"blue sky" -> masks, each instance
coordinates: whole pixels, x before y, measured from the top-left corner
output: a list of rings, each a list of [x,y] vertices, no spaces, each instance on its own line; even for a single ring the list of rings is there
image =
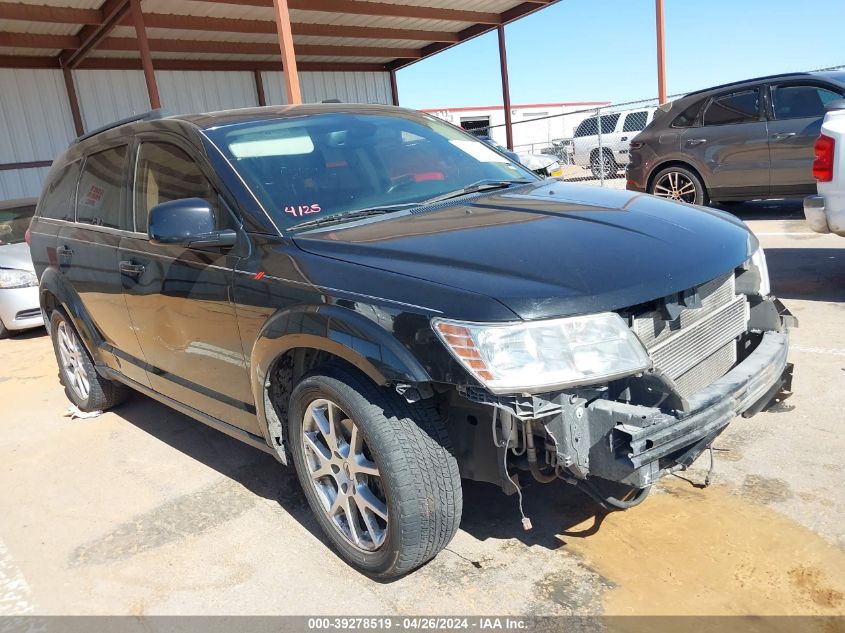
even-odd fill
[[[511,97],[513,103],[607,100],[617,102],[653,97],[657,95],[654,0],[562,0],[557,4],[506,26]],[[845,64],[845,37],[841,36],[845,18],[845,0],[665,0],[667,90],[670,94],[760,75]],[[397,78],[401,106],[427,108],[502,104],[496,33],[492,32],[398,71]]]

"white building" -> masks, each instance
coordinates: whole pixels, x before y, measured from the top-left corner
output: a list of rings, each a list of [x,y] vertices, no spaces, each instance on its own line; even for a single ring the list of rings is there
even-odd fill
[[[572,138],[575,127],[585,118],[594,113],[598,106],[607,106],[610,102],[561,102],[512,105],[511,114],[513,126],[514,144],[516,151],[534,152],[548,145],[552,139]],[[480,106],[426,109],[424,111],[470,131],[489,129],[489,136],[502,146],[506,146],[505,115],[502,105],[496,106]]]

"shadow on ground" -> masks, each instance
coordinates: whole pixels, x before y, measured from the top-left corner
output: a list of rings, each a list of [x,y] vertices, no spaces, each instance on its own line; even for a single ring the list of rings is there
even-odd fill
[[[767,248],[766,257],[771,280],[773,293],[780,298],[830,302],[845,302],[845,248]]]
[[[262,498],[277,502],[286,512],[325,545],[330,546],[312,515],[293,469],[282,466],[271,456],[176,412],[150,398],[137,394],[114,411],[123,419],[189,457],[202,463]],[[517,495],[505,496],[497,486],[463,480],[464,506],[461,528],[479,540],[516,538],[526,545],[556,549],[567,544],[557,536],[588,537],[599,529],[606,512],[585,495],[562,482],[547,485],[533,484],[528,476],[524,481],[523,499],[525,514],[531,518],[534,528],[530,531],[523,531]],[[591,520],[586,528],[570,532],[572,527]]]
[[[759,200],[743,202],[733,202],[713,203],[714,207],[728,212],[745,221],[758,220],[804,220],[803,205],[803,198],[793,199]]]

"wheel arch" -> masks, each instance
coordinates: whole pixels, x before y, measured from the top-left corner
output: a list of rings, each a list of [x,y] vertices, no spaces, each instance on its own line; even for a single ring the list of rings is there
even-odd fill
[[[351,309],[332,305],[302,306],[276,313],[263,326],[253,346],[250,356],[250,379],[259,423],[268,445],[272,447],[281,461],[287,464],[286,431],[287,400],[298,378],[311,369],[330,362],[344,364],[357,370],[379,386],[395,383],[422,384],[431,382],[429,375],[409,351],[389,332],[373,321]]]
[[[709,196],[709,186],[701,172],[694,166],[690,163],[679,159],[670,159],[654,166],[649,173],[646,185],[646,192],[651,194],[651,188],[655,178],[660,172],[669,167],[678,167],[686,169],[690,171],[697,176],[705,190],[705,196]]]
[[[57,269],[51,267],[46,269],[42,275],[39,284],[39,301],[41,309],[45,317],[45,325],[50,335],[50,316],[56,309],[60,309],[67,315],[89,354],[93,359],[95,365],[101,364],[102,360],[98,344],[102,339],[101,335],[88,314],[79,295],[64,279]]]

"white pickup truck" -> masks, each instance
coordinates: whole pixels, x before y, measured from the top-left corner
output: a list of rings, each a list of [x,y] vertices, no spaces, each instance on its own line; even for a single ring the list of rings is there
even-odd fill
[[[815,144],[815,159],[813,163],[813,174],[817,181],[818,195],[805,198],[804,203],[805,216],[810,227],[817,233],[832,233],[845,237],[845,100],[837,100],[827,104],[825,117],[821,129],[821,133]]]

